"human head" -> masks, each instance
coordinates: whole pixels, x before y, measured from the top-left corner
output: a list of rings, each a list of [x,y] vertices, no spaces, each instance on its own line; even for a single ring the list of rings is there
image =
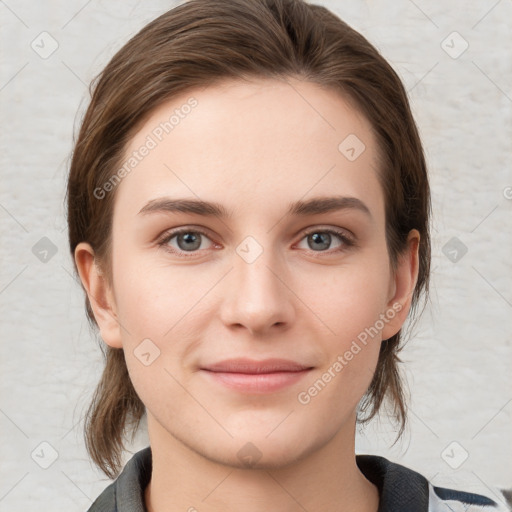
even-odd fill
[[[395,72],[366,39],[324,8],[292,0],[264,0],[260,1],[224,0],[214,2],[190,0],[161,16],[145,27],[116,54],[94,83],[91,102],[83,120],[71,163],[67,194],[70,251],[73,255],[79,242],[87,242],[93,247],[98,264],[111,286],[112,215],[117,190],[106,191],[104,186],[122,165],[125,149],[144,122],[162,104],[187,91],[229,78],[281,78],[294,77],[339,91],[370,122],[380,150],[379,178],[385,198],[386,238],[391,266],[395,266],[406,244],[410,230],[417,229],[420,235],[418,277],[413,295],[413,307],[428,286],[430,243],[428,226],[430,202],[428,181],[422,147],[403,86]],[[110,476],[118,471],[124,428],[130,419],[136,427],[144,412],[144,407],[130,381],[122,349],[106,347],[106,366],[88,415],[87,445],[93,459]],[[398,423],[404,428],[405,406],[397,362],[402,339],[399,332],[382,343],[376,372],[361,405],[367,421],[377,413],[387,395],[391,401]],[[92,325],[96,323],[88,298],[86,298],[87,313]]]

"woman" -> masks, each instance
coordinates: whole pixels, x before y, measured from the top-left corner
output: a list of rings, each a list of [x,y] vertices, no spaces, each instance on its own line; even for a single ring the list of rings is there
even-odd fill
[[[88,414],[85,437],[91,458],[110,477],[119,477],[98,498],[89,511],[239,510],[382,511],[504,510],[489,497],[432,486],[421,474],[377,456],[355,456],[355,422],[371,420],[387,400],[393,407],[400,436],[405,424],[405,404],[397,365],[402,325],[428,290],[430,259],[429,215],[430,193],[422,147],[403,86],[394,71],[366,39],[324,8],[296,0],[190,0],[151,22],[118,52],[98,78],[75,146],[68,183],[69,245],[85,291],[88,316],[106,344],[106,365]],[[135,430],[146,413],[150,446],[134,455],[119,475],[125,434]]]

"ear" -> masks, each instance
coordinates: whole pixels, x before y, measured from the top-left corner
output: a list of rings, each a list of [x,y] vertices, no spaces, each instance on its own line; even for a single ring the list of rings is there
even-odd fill
[[[121,334],[120,325],[117,319],[116,308],[113,292],[108,284],[106,278],[101,272],[96,261],[93,248],[89,244],[83,242],[78,244],[75,250],[74,256],[80,278],[88,296],[95,318],[100,330],[101,337],[110,347],[117,348],[122,348]]]
[[[389,320],[382,331],[382,340],[388,339],[395,335],[402,327],[406,319],[411,307],[412,296],[417,282],[419,266],[419,250],[420,234],[415,228],[409,232],[406,250],[398,257],[397,267],[392,278],[386,316]]]

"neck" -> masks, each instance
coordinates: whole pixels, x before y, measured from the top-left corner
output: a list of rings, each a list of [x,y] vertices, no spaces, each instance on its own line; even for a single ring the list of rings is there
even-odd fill
[[[278,510],[282,512],[340,512],[344,511],[359,512],[377,512],[379,497],[377,488],[365,478],[357,466],[355,459],[355,423],[349,432],[340,431],[330,442],[301,459],[284,467],[262,469],[240,468],[213,461],[192,450],[173,437],[148,415],[148,426],[152,451],[152,473],[151,480],[145,491],[145,501],[148,512],[172,512],[177,511],[200,512],[229,512],[243,510],[247,512],[259,512],[263,510]]]

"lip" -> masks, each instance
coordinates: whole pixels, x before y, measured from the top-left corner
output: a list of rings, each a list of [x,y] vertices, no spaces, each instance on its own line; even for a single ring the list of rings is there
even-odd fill
[[[267,359],[259,361],[242,358],[221,361],[201,368],[206,377],[226,387],[240,392],[260,394],[274,392],[292,385],[304,377],[312,368],[294,361],[283,359]]]

